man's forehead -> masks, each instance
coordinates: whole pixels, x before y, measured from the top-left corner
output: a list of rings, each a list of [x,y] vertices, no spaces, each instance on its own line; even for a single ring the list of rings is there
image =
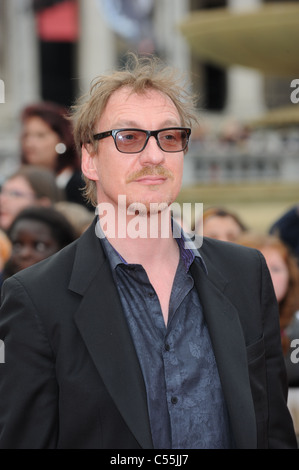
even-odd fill
[[[172,100],[166,94],[154,89],[148,89],[143,92],[136,92],[130,88],[124,86],[123,88],[116,90],[110,97],[102,114],[101,118],[120,121],[133,120],[138,117],[138,113],[144,116],[147,115],[154,115],[156,114],[162,117],[163,112],[166,116],[165,118],[175,123],[179,120],[180,122],[178,110]]]

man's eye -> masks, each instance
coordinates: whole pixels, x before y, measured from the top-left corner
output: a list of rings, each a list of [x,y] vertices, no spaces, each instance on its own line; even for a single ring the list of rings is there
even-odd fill
[[[129,134],[122,135],[120,136],[121,140],[125,141],[125,140],[129,141],[136,140],[137,136],[134,134],[131,133]]]
[[[168,134],[163,137],[167,140],[171,140],[175,139],[175,136],[172,134]]]

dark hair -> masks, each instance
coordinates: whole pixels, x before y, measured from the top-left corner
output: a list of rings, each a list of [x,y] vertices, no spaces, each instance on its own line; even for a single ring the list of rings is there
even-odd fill
[[[229,210],[222,207],[210,207],[203,212],[202,220],[196,221],[195,231],[196,230],[197,232],[202,221],[203,223],[211,217],[217,216],[218,217],[229,217],[234,220],[241,230],[243,232],[247,231],[247,226],[246,226],[238,215],[232,211]]]
[[[59,3],[61,3],[65,0],[32,0],[32,7],[34,12],[39,12],[43,10],[53,6]]]
[[[32,117],[38,117],[44,121],[59,137],[64,145],[65,143],[66,149],[64,153],[57,155],[56,165],[54,169],[55,173],[58,173],[65,168],[70,166],[74,169],[80,169],[80,157],[76,149],[73,134],[73,128],[72,123],[68,117],[68,112],[66,108],[56,103],[46,101],[44,102],[28,105],[22,110],[21,117],[21,122],[23,123],[28,119]],[[27,164],[26,157],[22,151],[21,158],[22,163]]]
[[[17,223],[21,220],[27,219],[37,221],[46,224],[50,228],[52,236],[56,240],[59,245],[60,249],[66,246],[77,238],[75,230],[71,224],[61,212],[52,207],[43,207],[36,206],[23,209],[15,218],[10,227],[8,231],[8,236],[11,237],[12,232]]]
[[[6,178],[4,182],[9,181],[19,176],[24,178],[29,184],[34,192],[36,199],[48,198],[52,203],[56,203],[66,198],[63,192],[57,185],[54,173],[50,170],[45,168],[33,165],[23,165],[17,170]]]

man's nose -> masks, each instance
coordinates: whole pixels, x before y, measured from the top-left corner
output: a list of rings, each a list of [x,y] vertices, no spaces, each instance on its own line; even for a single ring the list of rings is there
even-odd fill
[[[148,140],[146,146],[142,152],[140,152],[140,162],[144,165],[158,165],[164,162],[165,158],[165,153],[158,145],[157,139],[153,136],[151,136]]]

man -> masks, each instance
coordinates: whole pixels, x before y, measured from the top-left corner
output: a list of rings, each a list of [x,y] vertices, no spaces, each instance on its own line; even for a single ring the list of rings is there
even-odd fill
[[[82,170],[86,180],[86,195],[97,208],[95,222],[78,240],[47,260],[13,276],[4,284],[0,320],[0,336],[5,346],[5,363],[1,365],[0,394],[0,448],[95,448],[128,449],[255,448],[296,448],[296,437],[286,403],[287,385],[280,340],[278,312],[270,276],[260,252],[239,246],[206,239],[201,246],[197,239],[192,249],[183,232],[180,237],[172,225],[169,209],[180,189],[191,124],[195,115],[184,84],[154,58],[136,59],[131,68],[100,77],[93,85],[89,97],[74,109],[75,138],[82,150]]]

